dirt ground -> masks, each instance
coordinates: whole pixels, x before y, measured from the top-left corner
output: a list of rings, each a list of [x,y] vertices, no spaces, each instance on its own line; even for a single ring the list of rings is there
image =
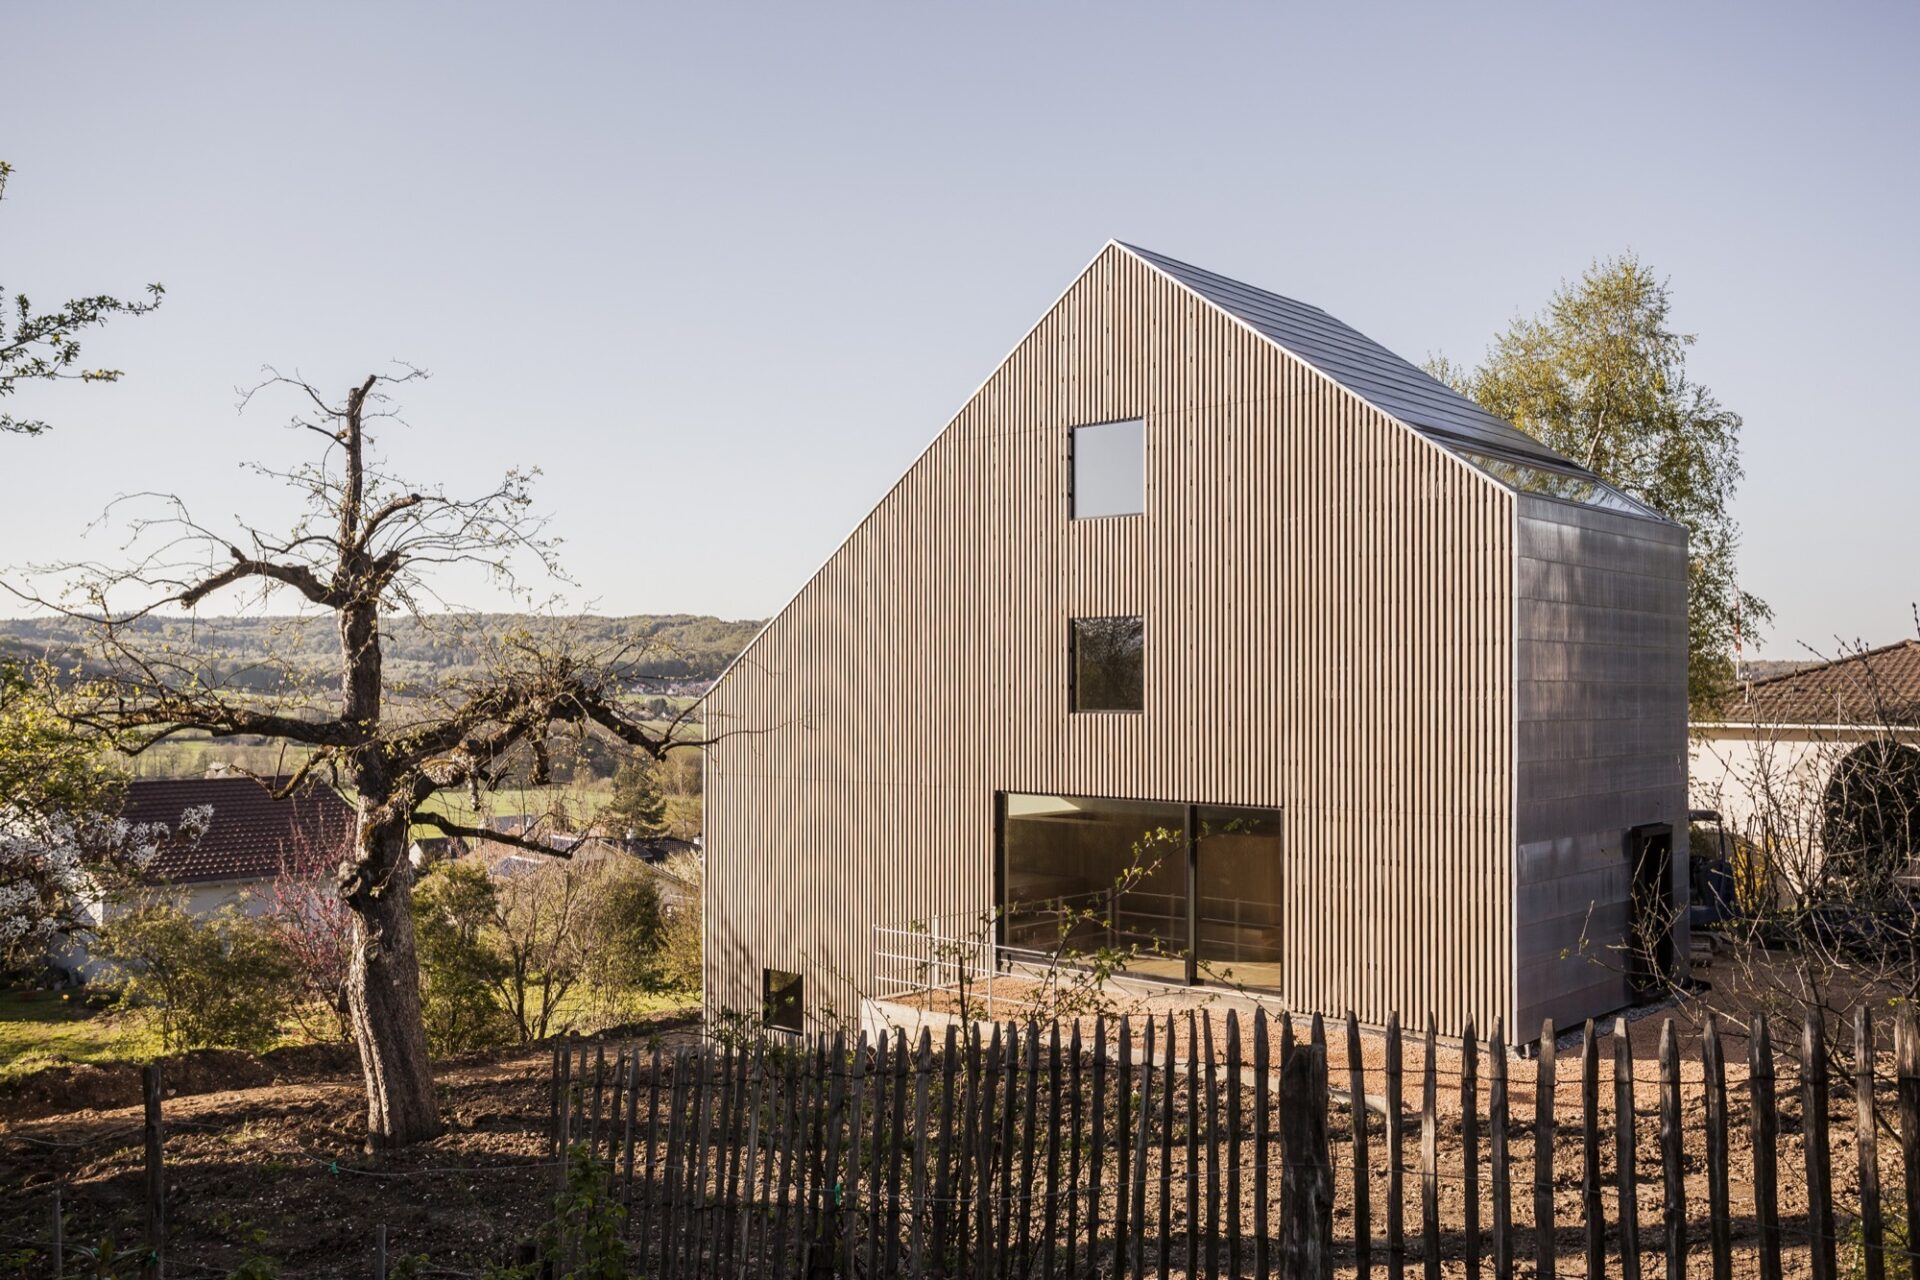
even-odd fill
[[[542,1049],[442,1064],[439,1075],[448,1132],[429,1144],[382,1158],[364,1153],[361,1084],[351,1056],[316,1054],[255,1060],[200,1054],[168,1066],[166,1104],[170,1275],[224,1275],[252,1255],[275,1259],[285,1277],[366,1277],[377,1225],[386,1225],[392,1255],[426,1254],[436,1274],[475,1276],[512,1256],[543,1222],[555,1172],[546,1159],[550,1055]],[[62,1191],[68,1242],[136,1244],[142,1224],[140,1118],[135,1072],[62,1067],[0,1098],[0,1257],[26,1257],[47,1239],[53,1190]],[[1655,1011],[1628,1024],[1634,1073],[1633,1142],[1642,1275],[1665,1274],[1657,1050],[1662,1023],[1673,1016],[1680,1046],[1684,1185],[1692,1249],[1689,1274],[1708,1276],[1705,1088],[1695,1008]],[[1480,1054],[1474,1107],[1480,1132],[1471,1153],[1462,1141],[1463,1061],[1459,1045],[1440,1042],[1434,1055],[1435,1175],[1442,1275],[1464,1277],[1469,1167],[1475,1170],[1481,1231],[1493,1224],[1489,1056]],[[1553,1103],[1557,1134],[1550,1169],[1559,1273],[1585,1274],[1582,1059],[1578,1029],[1560,1038]],[[1192,1114],[1187,1009],[1212,1021],[1219,1107],[1225,1107],[1225,1012],[1236,1009],[1250,1085],[1251,1009],[1204,997],[1194,1006],[1157,1010],[1155,1068],[1162,1064],[1167,1011],[1176,1021],[1175,1142],[1167,1168],[1175,1189],[1166,1224],[1177,1274],[1187,1238],[1185,1134]],[[1775,1068],[1779,1110],[1778,1175],[1785,1275],[1812,1274],[1801,1072],[1791,1053],[1798,1029],[1783,1027]],[[1730,1159],[1730,1217],[1735,1277],[1760,1274],[1747,1042],[1730,1034],[1725,1041]],[[1533,1277],[1537,1058],[1507,1056],[1515,1275]],[[1329,1026],[1329,1084],[1338,1094],[1328,1126],[1333,1164],[1338,1272],[1352,1275],[1356,1165],[1346,1093],[1349,1067],[1343,1026]],[[1830,1102],[1832,1179],[1841,1274],[1859,1274],[1859,1181],[1854,1098],[1838,1078]],[[1410,1031],[1403,1048],[1401,1164],[1407,1267],[1421,1268],[1423,1037]],[[1386,1040],[1366,1033],[1359,1046],[1369,1113],[1368,1180],[1376,1276],[1387,1266]],[[1614,1041],[1605,1030],[1595,1043],[1599,1186],[1609,1273],[1620,1271],[1615,1152]],[[1889,1040],[1884,1027],[1876,1063],[1877,1163],[1891,1224],[1904,1187]],[[1150,1242],[1160,1229],[1157,1194],[1166,1077],[1156,1070],[1147,1198]],[[1217,1186],[1239,1199],[1243,1224],[1256,1216],[1249,1140],[1237,1176],[1222,1167]],[[638,1029],[636,1041],[692,1044],[696,1029],[684,1020]],[[1043,1173],[1012,1193],[1046,1199]],[[1251,1130],[1252,1088],[1245,1089],[1242,1131]],[[1133,1050],[1144,1050],[1144,1020],[1134,1020]],[[1109,1179],[1103,1216],[1110,1223],[1117,1208]],[[1038,1132],[1058,1130],[1063,1122],[1042,1114]],[[1277,1228],[1278,1205],[1263,1207]]]
[[[1632,1145],[1642,1274],[1665,1274],[1664,1179],[1660,1141],[1659,1044],[1664,1025],[1673,1024],[1681,1099],[1681,1166],[1690,1249],[1689,1274],[1709,1276],[1706,1074],[1700,1032],[1710,1006],[1732,1013],[1719,1015],[1727,1102],[1729,1231],[1735,1276],[1758,1275],[1759,1222],[1746,1002],[1725,972],[1712,999],[1635,1011],[1626,1026],[1633,1081]],[[1477,1140],[1470,1155],[1463,1142],[1464,1056],[1459,1042],[1438,1039],[1433,1057],[1436,1128],[1435,1184],[1443,1275],[1465,1276],[1466,1168],[1477,1170],[1478,1223],[1484,1233],[1493,1221],[1490,1124],[1492,1061],[1484,1043],[1476,1053]],[[1189,1063],[1208,1058],[1204,1027],[1212,1023],[1212,1063],[1224,1082],[1227,1014],[1239,1021],[1244,1081],[1252,1085],[1254,999],[1215,991],[1162,988],[1129,1001],[1133,1055],[1143,1055],[1145,1021],[1156,1022],[1155,1065],[1163,1064],[1168,1014],[1176,1035],[1176,1114],[1183,1133]],[[1586,1274],[1583,1029],[1556,1028],[1551,1177],[1558,1270],[1564,1274]],[[1801,1025],[1772,1028],[1778,1133],[1775,1150],[1784,1275],[1812,1274],[1816,1224],[1809,1211]],[[1862,1273],[1861,1180],[1850,1027],[1830,1027],[1829,1156],[1837,1260],[1842,1275]],[[1508,1084],[1511,1208],[1517,1276],[1535,1275],[1535,1127],[1540,1063],[1536,1044],[1502,1059]],[[1594,1082],[1599,1200],[1609,1273],[1620,1270],[1620,1206],[1617,1189],[1616,1038],[1611,1018],[1596,1028]],[[1401,1081],[1403,1217],[1409,1268],[1421,1266],[1422,1181],[1421,1120],[1427,1063],[1423,1026],[1404,1028]],[[1350,1062],[1344,1023],[1327,1023],[1329,1084],[1336,1106],[1330,1122],[1340,1274],[1352,1274],[1355,1163],[1348,1109]],[[1376,1268],[1384,1263],[1387,1231],[1386,1036],[1362,1030],[1359,1057],[1369,1114],[1369,1214]],[[1875,1027],[1875,1156],[1892,1251],[1904,1190],[1890,1018]],[[908,1033],[930,1024],[937,1044],[957,1003],[948,992],[902,1004]],[[995,993],[1003,1018],[1023,1008],[1021,981],[1002,978]],[[1282,1029],[1270,1008],[1270,1061],[1278,1063]],[[1172,1230],[1184,1234],[1186,1223],[1176,1190]],[[1172,1158],[1177,1186],[1187,1164],[1177,1146]],[[1295,1020],[1295,1040],[1308,1040],[1311,1022]],[[1095,1024],[1089,1017],[1079,1022],[1083,1039],[1091,1041]],[[1202,1029],[1197,1054],[1190,1046],[1194,1022]],[[1905,1256],[1891,1252],[1888,1265],[1904,1270]],[[1107,1019],[1107,1043],[1117,1042],[1114,1021]],[[1254,1212],[1250,1193],[1242,1192],[1243,1213]]]
[[[553,1171],[546,1163],[550,1051],[538,1049],[443,1064],[437,1073],[447,1132],[430,1143],[380,1158],[363,1151],[366,1101],[352,1052],[245,1059],[243,1055],[197,1055],[163,1066],[169,1277],[224,1276],[252,1256],[272,1259],[286,1277],[369,1277],[377,1225],[387,1226],[390,1256],[426,1254],[434,1265],[426,1274],[474,1275],[512,1258],[516,1244],[534,1234],[550,1199]],[[137,1070],[58,1068],[0,1102],[0,1259],[18,1259],[17,1275],[43,1275],[54,1191],[61,1191],[69,1267],[76,1265],[76,1249],[111,1239],[121,1251],[137,1248],[144,1223],[142,1125]],[[684,1043],[695,1032],[683,1018],[636,1029],[638,1042]],[[213,1088],[221,1074],[238,1077],[244,1087]],[[56,1111],[65,1087],[69,1109]]]

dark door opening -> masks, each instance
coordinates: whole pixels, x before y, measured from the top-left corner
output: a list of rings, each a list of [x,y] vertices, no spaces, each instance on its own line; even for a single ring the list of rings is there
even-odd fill
[[[1634,828],[1627,834],[1631,877],[1626,940],[1630,989],[1636,999],[1655,998],[1670,989],[1676,971],[1673,935],[1675,920],[1671,888],[1673,833],[1670,824],[1651,824]]]

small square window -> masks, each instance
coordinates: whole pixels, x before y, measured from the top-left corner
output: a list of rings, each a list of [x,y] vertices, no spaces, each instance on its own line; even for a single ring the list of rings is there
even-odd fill
[[[763,1023],[768,1028],[798,1033],[804,1030],[803,981],[800,974],[769,968],[763,968]]]
[[[1073,519],[1136,514],[1144,512],[1144,421],[1138,419],[1072,428],[1070,436],[1071,474],[1070,509]]]
[[[1071,709],[1075,711],[1141,711],[1144,707],[1144,629],[1141,617],[1106,617],[1071,619],[1070,646]]]

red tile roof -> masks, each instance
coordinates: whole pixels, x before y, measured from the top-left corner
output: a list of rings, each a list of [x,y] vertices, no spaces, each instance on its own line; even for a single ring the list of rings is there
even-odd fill
[[[354,811],[336,792],[314,785],[285,800],[273,799],[267,783],[244,776],[191,779],[139,780],[129,783],[123,815],[129,821],[178,827],[184,811],[203,805],[212,809],[208,830],[192,847],[167,845],[157,855],[150,871],[155,879],[178,884],[271,877],[279,870],[285,850],[302,835],[322,844],[345,840],[352,831]]]
[[[1750,682],[1722,719],[1729,722],[1792,725],[1906,726],[1920,724],[1920,640],[1910,640]]]

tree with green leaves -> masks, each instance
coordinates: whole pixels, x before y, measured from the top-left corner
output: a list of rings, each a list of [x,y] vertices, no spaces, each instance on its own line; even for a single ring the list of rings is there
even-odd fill
[[[666,800],[657,779],[654,759],[636,754],[619,765],[612,780],[610,801],[600,810],[595,826],[611,837],[653,837],[665,830]]]
[[[1488,409],[1595,473],[1633,498],[1685,526],[1689,536],[1689,696],[1696,711],[1711,710],[1734,685],[1733,649],[1743,627],[1749,636],[1771,615],[1767,604],[1739,586],[1736,559],[1741,531],[1729,508],[1743,474],[1738,447],[1742,419],[1686,374],[1686,355],[1696,336],[1673,330],[1669,285],[1633,254],[1595,261],[1576,282],[1563,282],[1541,314],[1517,319],[1494,341],[1483,364],[1469,371],[1437,358],[1428,369]]]
[[[189,910],[183,901],[164,896],[136,903],[101,928],[98,955],[110,965],[104,984],[116,992],[118,1006],[150,1021],[169,1053],[196,1048],[235,1048],[259,1053],[270,1047],[293,1012],[301,992],[293,962],[270,927],[229,905],[206,917]]]
[[[513,1023],[496,998],[497,987],[510,977],[509,966],[484,936],[498,909],[497,889],[480,866],[462,863],[450,863],[435,867],[415,890],[412,900],[416,952],[419,960],[422,1011],[427,1042],[438,1053],[459,1053],[497,1046],[513,1039]]]
[[[163,285],[148,284],[146,300],[125,300],[104,294],[67,300],[49,310],[37,310],[25,293],[14,295],[9,305],[0,308],[0,401],[13,394],[20,383],[68,379],[90,382],[114,382],[123,375],[119,369],[81,367],[79,332],[102,325],[116,315],[142,315],[159,307],[164,292]],[[38,418],[18,417],[0,407],[0,433],[35,435],[47,430],[50,424]],[[0,199],[4,198],[7,181],[13,171],[10,165],[0,160]]]

